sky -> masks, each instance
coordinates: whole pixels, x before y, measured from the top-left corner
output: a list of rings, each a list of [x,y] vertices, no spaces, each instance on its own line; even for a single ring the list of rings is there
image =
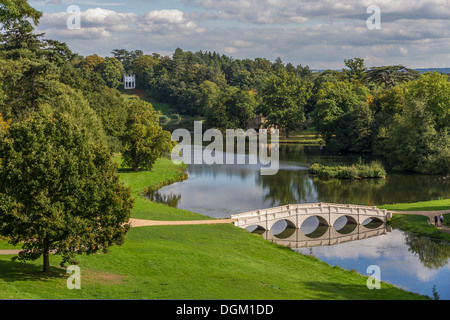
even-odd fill
[[[45,33],[45,38],[66,42],[73,51],[83,56],[97,54],[103,57],[112,56],[111,51],[115,49],[141,50],[146,54],[156,53],[171,56],[177,47],[187,51],[213,51],[238,59],[265,58],[273,62],[279,56],[284,63],[307,66],[313,69],[339,69],[345,67],[344,59],[363,58],[367,67],[402,64],[410,68],[439,68],[450,67],[450,0],[348,0],[225,0],[221,1],[201,0],[29,0],[30,5],[44,14],[36,30]],[[79,6],[80,12],[80,29],[68,29],[67,20],[74,21],[66,10],[71,5]],[[377,12],[367,9],[374,4],[380,9],[378,16],[374,16]],[[379,28],[369,28],[368,24],[379,22]]]

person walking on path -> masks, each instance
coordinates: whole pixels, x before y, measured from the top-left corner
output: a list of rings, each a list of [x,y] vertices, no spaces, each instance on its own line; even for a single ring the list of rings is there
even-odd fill
[[[444,224],[444,218],[442,214],[440,216],[440,221],[442,227]]]
[[[435,226],[438,227],[438,217],[436,214],[434,218]]]

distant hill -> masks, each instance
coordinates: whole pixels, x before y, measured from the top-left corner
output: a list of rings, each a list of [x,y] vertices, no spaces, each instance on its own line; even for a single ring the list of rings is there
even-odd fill
[[[413,69],[421,73],[424,73],[429,71],[432,72],[436,71],[437,72],[443,74],[450,74],[450,68],[416,68],[418,69]],[[327,70],[328,69],[312,69],[310,70],[314,73],[321,73]],[[334,71],[340,71],[343,69],[337,69]],[[328,70],[330,70],[329,68]]]
[[[450,74],[450,68],[419,68],[414,70],[421,72],[419,73],[424,73],[429,71],[432,72],[437,71],[439,73],[446,74]]]

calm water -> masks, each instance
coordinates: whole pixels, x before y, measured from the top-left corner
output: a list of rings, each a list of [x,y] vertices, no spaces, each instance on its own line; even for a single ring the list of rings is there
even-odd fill
[[[311,163],[318,161],[335,161],[353,163],[358,160],[352,155],[330,155],[323,147],[282,146],[280,152],[280,170],[276,176],[261,176],[258,165],[191,165],[187,170],[189,180],[163,188],[153,195],[149,195],[153,200],[167,203],[172,206],[188,210],[216,218],[228,218],[232,214],[244,212],[287,204],[324,202],[371,205],[432,200],[450,197],[450,180],[445,177],[390,173],[385,180],[364,180],[360,181],[334,180],[326,180],[311,176],[306,171]],[[293,249],[305,254],[311,254],[332,265],[337,265],[349,270],[353,269],[365,275],[369,265],[379,265],[382,271],[382,280],[414,292],[432,296],[432,288],[434,284],[441,299],[450,299],[450,250],[448,244],[437,243],[422,237],[417,237],[395,229],[382,235],[332,246],[308,247]],[[308,221],[302,228],[309,229],[308,234],[317,227],[314,221]],[[281,230],[286,226],[280,225]]]

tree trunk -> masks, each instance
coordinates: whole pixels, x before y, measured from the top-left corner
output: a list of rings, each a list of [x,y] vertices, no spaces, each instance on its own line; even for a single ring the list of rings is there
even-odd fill
[[[43,271],[44,273],[48,273],[50,272],[50,268],[49,255],[50,247],[47,243],[44,248],[43,257]]]

